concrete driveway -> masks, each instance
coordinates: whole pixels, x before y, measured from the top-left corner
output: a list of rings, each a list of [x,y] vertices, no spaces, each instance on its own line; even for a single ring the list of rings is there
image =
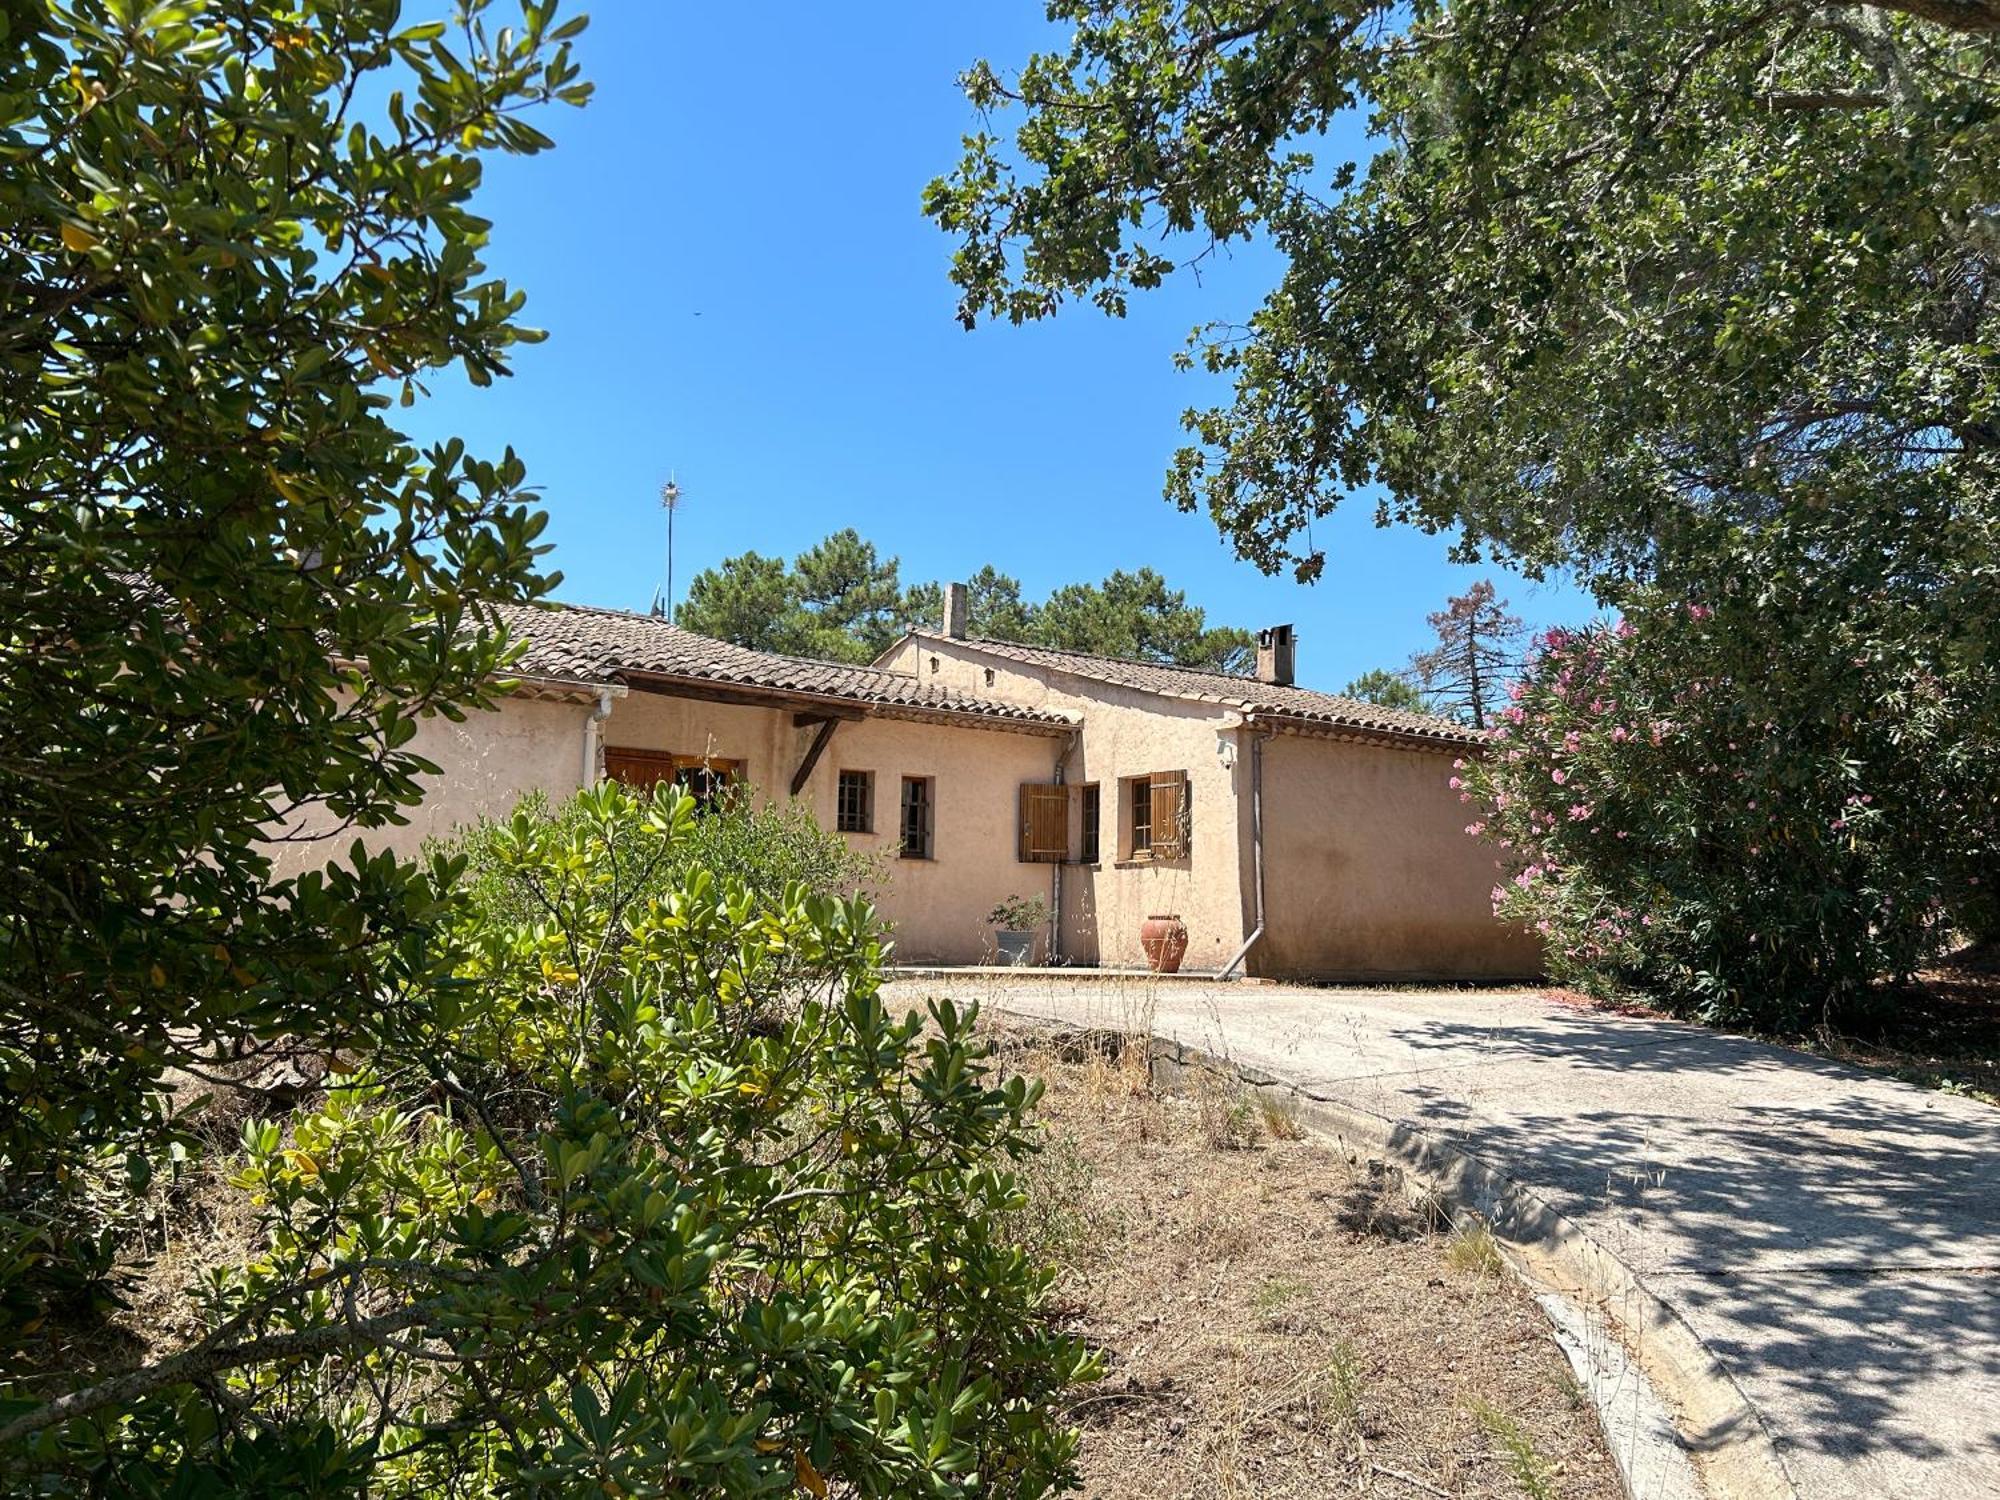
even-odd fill
[[[1685,1026],[1577,1010],[1526,992],[1384,992],[1155,981],[945,976],[897,980],[892,1005],[940,993],[1072,1024],[1151,1032],[1297,1085],[1305,1095],[1382,1120],[1397,1139],[1443,1141],[1529,1190],[1620,1263],[1701,1342],[1761,1420],[1784,1476],[1805,1500],[1987,1500],[2000,1494],[2000,1110],[1907,1086],[1792,1052]]]

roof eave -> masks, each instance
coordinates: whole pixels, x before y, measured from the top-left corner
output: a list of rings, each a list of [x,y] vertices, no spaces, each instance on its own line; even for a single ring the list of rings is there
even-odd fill
[[[812,709],[835,709],[865,717],[892,718],[1049,735],[1068,733],[1071,724],[976,709],[893,703],[868,698],[771,685],[746,683],[698,675],[627,669],[616,674],[641,691],[733,701],[752,707]]]
[[[1343,722],[1265,709],[1248,708],[1243,715],[1247,725],[1300,736],[1349,742],[1372,743],[1398,748],[1457,754],[1482,753],[1484,741],[1470,735],[1435,734]]]

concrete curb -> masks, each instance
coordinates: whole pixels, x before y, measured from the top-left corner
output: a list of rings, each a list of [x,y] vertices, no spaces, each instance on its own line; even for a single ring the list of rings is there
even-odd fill
[[[1799,1500],[1797,1492],[1761,1416],[1696,1332],[1633,1271],[1577,1224],[1500,1167],[1427,1131],[1358,1108],[1276,1075],[1157,1035],[1150,1038],[1150,1066],[1171,1082],[1202,1072],[1225,1075],[1245,1086],[1288,1099],[1306,1125],[1349,1148],[1389,1159],[1451,1204],[1478,1213],[1531,1281],[1598,1315],[1619,1332],[1648,1381],[1673,1404],[1676,1433],[1714,1500]],[[1094,1029],[1064,1025],[1030,1013],[995,1008],[1011,1018],[1040,1028],[1089,1035]]]

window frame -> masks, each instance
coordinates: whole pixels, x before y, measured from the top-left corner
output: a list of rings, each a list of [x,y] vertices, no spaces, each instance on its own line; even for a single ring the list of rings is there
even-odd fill
[[[899,801],[898,859],[933,861],[936,856],[935,824],[936,818],[935,777],[903,775]],[[911,848],[912,788],[921,790],[915,804],[922,810],[921,848],[915,853]]]
[[[1101,864],[1102,801],[1100,784],[1096,782],[1080,784],[1078,790],[1079,826],[1078,863],[1093,866]]]
[[[837,772],[835,784],[835,831],[847,834],[873,835],[875,831],[875,773],[871,770],[844,768]],[[857,824],[850,825],[847,792],[851,783],[860,786],[860,804]]]
[[[747,783],[747,759],[709,754],[693,755],[640,747],[606,745],[604,749],[603,777],[636,790],[651,791],[661,782],[683,787],[682,774],[692,770],[701,770],[721,776],[726,792],[740,791]],[[641,769],[650,773],[640,779],[619,773]],[[720,798],[705,801],[697,797],[705,809]]]

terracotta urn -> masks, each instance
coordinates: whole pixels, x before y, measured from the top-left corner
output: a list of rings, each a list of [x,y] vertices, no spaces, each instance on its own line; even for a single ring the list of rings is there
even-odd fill
[[[1142,945],[1152,971],[1160,973],[1177,973],[1187,949],[1189,940],[1187,927],[1177,914],[1147,916],[1141,927]]]

